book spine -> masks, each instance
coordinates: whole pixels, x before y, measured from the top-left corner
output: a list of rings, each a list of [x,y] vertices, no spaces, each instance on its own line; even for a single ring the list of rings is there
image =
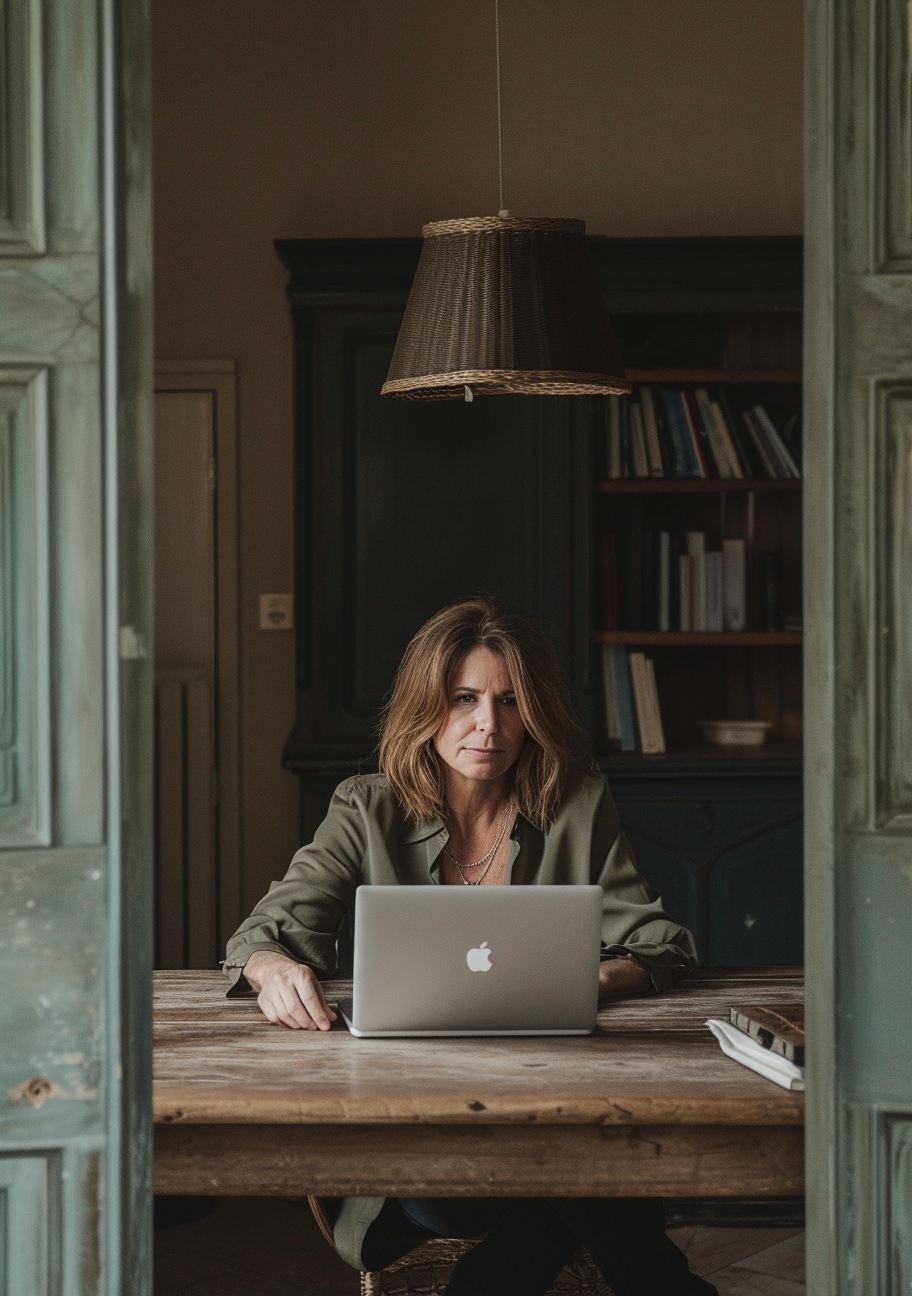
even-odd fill
[[[718,391],[718,402],[741,463],[745,479],[756,479],[764,477],[763,464],[758,455],[748,432],[742,427],[740,419],[736,417],[725,389],[721,387]]]
[[[784,467],[784,476],[794,479],[800,479],[801,473],[783,440],[762,405],[756,405],[752,411],[765,434],[779,461]]]
[[[679,558],[679,606],[678,610],[679,630],[683,632],[688,632],[692,630],[691,616],[692,606],[692,577],[691,560],[688,554],[681,554]]]
[[[745,572],[745,542],[741,539],[728,539],[723,541],[723,621],[725,631],[744,632],[746,625]]]
[[[622,475],[621,450],[621,409],[619,396],[608,396],[608,472],[610,479],[619,480]]]
[[[653,388],[648,388],[652,407],[658,433],[664,477],[670,479],[675,478],[674,452],[663,402]]]
[[[606,734],[609,744],[619,747],[621,740],[621,731],[614,663],[614,659],[611,649],[614,645],[602,644],[601,649],[605,712]]]
[[[679,390],[673,393],[676,399],[679,425],[691,465],[691,476],[702,478],[707,478],[708,474],[697,433],[688,404],[685,393]]]
[[[712,456],[715,462],[717,473],[720,479],[731,479],[733,475],[726,444],[719,432],[707,391],[700,387],[694,393],[700,418],[708,438]]]
[[[618,713],[621,732],[621,746],[623,752],[634,752],[638,750],[639,738],[634,705],[630,671],[629,653],[624,645],[609,645],[612,651],[614,662],[614,674],[617,693]]]
[[[681,538],[680,534],[674,532],[671,537],[670,551],[669,612],[669,630],[680,630],[680,560],[682,551]]]
[[[662,389],[662,396],[665,409],[666,421],[672,452],[674,470],[673,475],[675,479],[686,479],[692,476],[690,464],[690,458],[687,453],[682,433],[678,426],[678,419],[675,404],[675,393],[669,389]]]
[[[656,754],[664,754],[666,750],[666,744],[657,689],[654,662],[651,658],[646,660],[646,679],[649,697],[649,707],[653,742]]]
[[[759,555],[759,573],[760,619],[761,629],[765,631],[779,631],[782,627],[781,587],[782,583],[782,554],[777,552],[764,552]]]
[[[656,418],[652,390],[648,387],[643,387],[640,392],[642,415],[651,477],[662,478],[665,474],[658,426]]]
[[[706,631],[706,581],[705,558],[705,533],[701,531],[687,532],[688,553],[691,566],[691,600],[690,629],[696,632]]]
[[[710,403],[711,413],[717,428],[718,434],[725,446],[731,469],[731,475],[734,479],[743,480],[745,475],[741,459],[738,453],[723,411],[719,403],[714,401]]]
[[[688,436],[692,445],[695,458],[702,478],[710,478],[714,476],[714,466],[712,462],[711,449],[700,419],[695,415],[691,400],[686,392],[681,389],[678,394],[683,417]]]
[[[710,551],[705,554],[706,577],[706,630],[712,632],[721,632],[723,628],[723,555],[721,551]]]
[[[640,737],[640,749],[645,754],[652,754],[654,750],[654,741],[651,729],[649,711],[648,688],[645,665],[645,658],[643,652],[631,652],[629,655],[632,686]]]
[[[641,406],[636,402],[632,402],[628,408],[633,476],[639,479],[643,479],[650,476]]]
[[[658,631],[667,632],[671,629],[671,609],[670,604],[671,582],[671,538],[669,532],[664,531],[659,533],[658,556],[658,566],[657,617]]]
[[[617,563],[617,546],[615,533],[611,531],[600,535],[600,555],[602,603],[602,629],[609,631],[620,630]]]
[[[769,451],[766,446],[764,437],[755,422],[752,412],[745,410],[742,415],[743,420],[765,471],[766,476],[770,479],[777,479],[779,474]]]

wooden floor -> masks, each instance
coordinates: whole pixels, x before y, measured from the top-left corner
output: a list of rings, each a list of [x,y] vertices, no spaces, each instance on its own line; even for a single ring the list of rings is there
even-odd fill
[[[358,1296],[358,1275],[336,1257],[316,1230],[305,1200],[271,1198],[221,1198],[214,1213],[195,1222],[160,1230],[156,1236],[156,1269],[155,1296]],[[804,1296],[804,1232],[793,1228],[712,1228],[700,1226],[677,1229],[670,1234],[687,1253],[693,1269],[711,1279],[722,1296]]]

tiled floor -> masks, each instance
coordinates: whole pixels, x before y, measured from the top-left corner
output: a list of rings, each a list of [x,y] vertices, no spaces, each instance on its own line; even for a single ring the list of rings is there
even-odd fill
[[[358,1276],[334,1254],[318,1232],[305,1201],[249,1198],[220,1200],[215,1212],[197,1221],[159,1231],[156,1236],[156,1269],[155,1296],[358,1296]],[[687,1253],[693,1269],[711,1279],[722,1296],[804,1296],[804,1232],[791,1228],[712,1228],[700,1226],[674,1230],[671,1235]]]

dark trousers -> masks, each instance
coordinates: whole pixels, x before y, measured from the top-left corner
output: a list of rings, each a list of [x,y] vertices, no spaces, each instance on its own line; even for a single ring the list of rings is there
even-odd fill
[[[466,1237],[485,1235],[482,1241],[455,1265],[446,1296],[544,1296],[570,1258],[582,1246],[586,1248],[616,1296],[719,1296],[711,1284],[690,1272],[686,1257],[667,1237],[661,1200],[626,1198],[502,1199],[399,1199],[398,1204],[408,1221],[431,1236]]]

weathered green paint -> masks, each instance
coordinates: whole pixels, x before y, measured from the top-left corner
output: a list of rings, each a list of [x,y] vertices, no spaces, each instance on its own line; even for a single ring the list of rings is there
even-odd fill
[[[910,11],[905,0],[809,0],[806,6],[806,184],[805,623],[806,957],[808,977],[808,1289],[811,1296],[898,1296],[912,1285],[912,950],[912,533],[912,82]]]
[[[150,1214],[151,1180],[149,982],[151,962],[151,687],[148,659],[121,657],[121,626],[133,626],[131,644],[151,642],[151,362],[147,12],[142,0],[2,0],[0,167],[0,986],[0,1296],[108,1296],[151,1291]]]

